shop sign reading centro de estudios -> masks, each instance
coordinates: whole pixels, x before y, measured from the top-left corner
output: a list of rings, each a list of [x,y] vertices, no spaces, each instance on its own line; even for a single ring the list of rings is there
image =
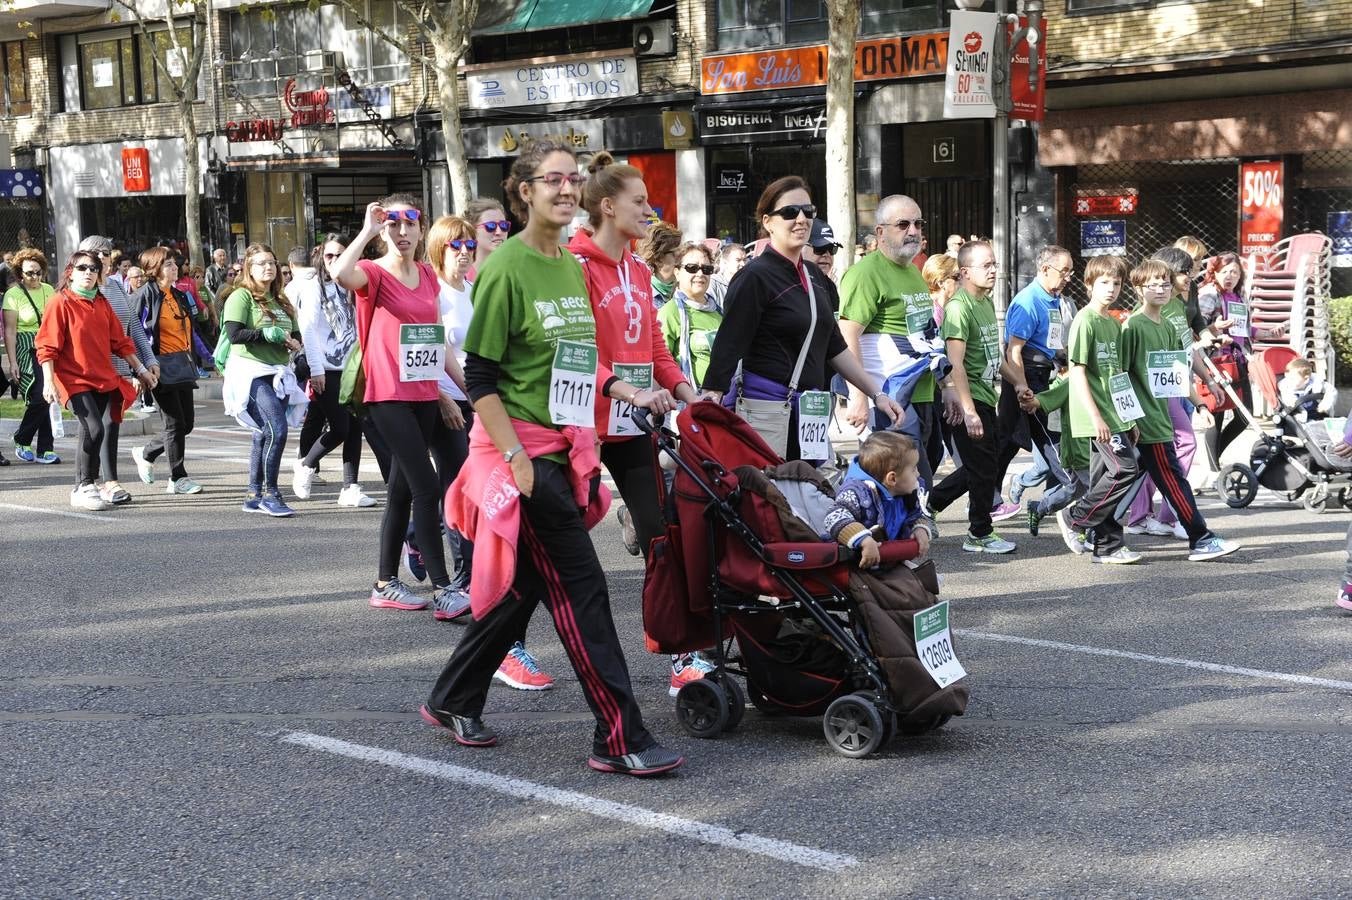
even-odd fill
[[[470,108],[491,109],[593,101],[636,96],[639,88],[636,58],[632,55],[593,55],[535,60],[529,63],[506,66],[464,67]]]

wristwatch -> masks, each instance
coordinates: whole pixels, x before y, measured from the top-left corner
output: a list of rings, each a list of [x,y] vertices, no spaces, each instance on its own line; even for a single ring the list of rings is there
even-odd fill
[[[518,443],[514,447],[503,453],[503,460],[510,464],[515,456],[525,450],[522,444]]]

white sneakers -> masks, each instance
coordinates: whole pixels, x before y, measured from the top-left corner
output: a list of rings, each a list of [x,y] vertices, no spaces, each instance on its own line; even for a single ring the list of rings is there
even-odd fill
[[[1154,516],[1147,516],[1139,524],[1129,525],[1124,529],[1126,533],[1137,535],[1145,534],[1153,536],[1170,537],[1176,537],[1182,539],[1187,539],[1187,534],[1181,523],[1176,522],[1172,525],[1165,524]]]
[[[70,497],[70,505],[75,508],[90,511],[106,511],[112,509],[114,504],[101,496],[98,487],[92,483],[82,485],[72,490]]]
[[[145,446],[137,446],[132,448],[131,455],[136,466],[140,479],[143,483],[150,484],[154,483],[155,479],[154,463],[145,459],[144,454]]]
[[[368,508],[376,505],[376,501],[363,492],[358,484],[354,483],[343,488],[339,493],[337,504],[342,507],[359,508]]]
[[[296,497],[307,501],[311,497],[313,479],[316,470],[305,465],[303,460],[297,458],[293,464],[293,491]]]

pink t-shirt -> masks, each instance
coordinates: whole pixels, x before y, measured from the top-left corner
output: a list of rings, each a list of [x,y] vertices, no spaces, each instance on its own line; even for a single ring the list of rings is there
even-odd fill
[[[438,397],[437,381],[402,382],[399,377],[400,324],[441,324],[438,302],[439,283],[434,270],[425,263],[418,263],[420,278],[418,288],[411,290],[374,261],[362,259],[356,264],[366,275],[368,282],[366,289],[355,292],[359,336],[361,340],[366,378],[365,402],[396,401],[435,401]]]

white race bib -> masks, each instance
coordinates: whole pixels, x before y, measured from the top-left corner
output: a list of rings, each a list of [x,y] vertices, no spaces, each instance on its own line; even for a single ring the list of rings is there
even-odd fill
[[[598,352],[596,345],[559,339],[552,367],[549,400],[550,421],[556,425],[595,427],[594,411]]]
[[[1190,392],[1191,377],[1187,350],[1175,351],[1152,351],[1148,353],[1147,366],[1151,395],[1156,398],[1188,397]]]
[[[1249,311],[1247,304],[1236,302],[1227,303],[1226,317],[1233,321],[1228,332],[1230,336],[1243,339],[1250,338]]]
[[[948,616],[949,601],[942,601],[932,607],[916,613],[913,619],[914,634],[918,657],[924,667],[939,687],[944,687],[963,678],[967,673],[957,658],[953,648]]]
[[[1126,424],[1144,417],[1144,412],[1139,403],[1128,374],[1120,373],[1110,377],[1109,387],[1113,404],[1118,417]]]
[[[399,372],[400,382],[413,382],[436,381],[444,370],[445,338],[445,326],[440,324],[400,324]]]
[[[830,460],[832,456],[829,432],[832,396],[828,391],[805,391],[800,395],[798,403],[798,433],[800,458],[806,460]]]
[[[1049,328],[1047,342],[1048,348],[1054,351],[1064,349],[1062,322],[1062,314],[1059,308],[1049,309]]]
[[[611,402],[607,433],[612,436],[636,436],[642,433],[631,417],[634,407],[628,402],[616,399]],[[652,363],[632,364],[615,363],[612,367],[613,374],[621,380],[633,385],[641,390],[646,390],[652,388]]]

